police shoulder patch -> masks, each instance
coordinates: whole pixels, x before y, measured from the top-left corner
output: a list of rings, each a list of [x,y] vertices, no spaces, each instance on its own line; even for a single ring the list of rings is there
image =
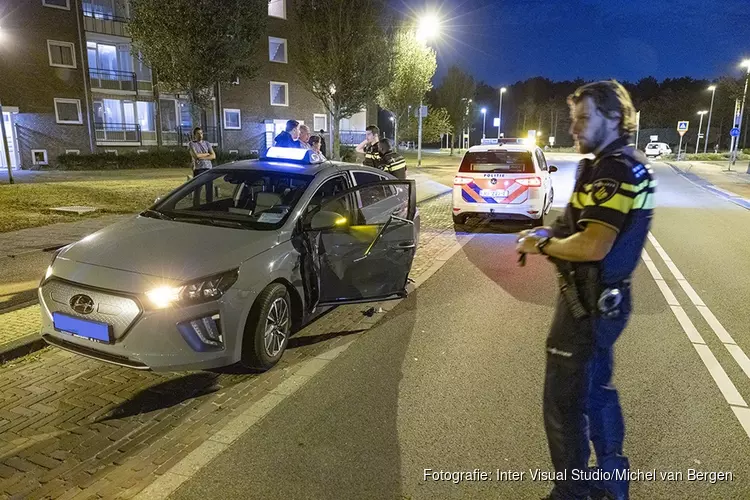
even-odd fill
[[[591,192],[593,202],[598,205],[606,202],[614,197],[620,185],[620,182],[610,178],[606,178],[604,179],[598,179],[593,182]]]

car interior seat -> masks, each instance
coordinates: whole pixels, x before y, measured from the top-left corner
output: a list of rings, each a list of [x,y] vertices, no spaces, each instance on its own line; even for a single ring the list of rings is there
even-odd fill
[[[278,205],[281,205],[282,198],[281,194],[277,193],[269,192],[259,192],[256,196],[255,208],[254,213],[257,214],[267,210]]]

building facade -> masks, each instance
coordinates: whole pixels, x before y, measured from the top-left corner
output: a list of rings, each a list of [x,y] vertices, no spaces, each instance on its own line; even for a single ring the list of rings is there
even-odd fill
[[[54,164],[58,155],[67,154],[143,152],[156,147],[178,148],[186,145],[194,124],[187,96],[158,94],[151,70],[135,52],[127,32],[129,13],[128,0],[9,0],[0,7],[0,101],[3,106],[3,120],[13,168],[31,168],[37,165]],[[296,119],[317,131],[329,132],[329,117],[323,106],[299,81],[288,48],[289,0],[270,0],[268,29],[259,56],[263,61],[258,76],[250,80],[239,79],[231,84],[216,87],[210,106],[201,113],[205,137],[221,150],[245,154],[266,149],[288,119]],[[342,143],[356,144],[363,139],[366,125],[375,122],[377,113],[374,105],[340,124]]]

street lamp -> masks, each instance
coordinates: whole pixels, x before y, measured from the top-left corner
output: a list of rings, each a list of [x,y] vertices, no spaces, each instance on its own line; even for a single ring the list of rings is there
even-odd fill
[[[707,151],[707,147],[709,139],[710,127],[712,115],[713,106],[715,97],[716,85],[711,85],[706,89],[712,92],[712,96],[708,119],[705,139],[704,144],[704,153],[708,152]]]
[[[14,184],[14,179],[12,174],[10,153],[9,149],[8,138],[6,134],[5,125],[1,99],[0,100],[0,139],[2,139],[3,146],[3,150],[2,154],[4,155],[7,166],[10,184]],[[0,49],[4,44],[4,35],[2,27],[0,27]]]
[[[743,94],[741,109],[737,127],[741,132],[742,126],[742,122],[745,110],[745,106],[747,94],[748,86],[748,80],[750,80],[750,59],[746,59],[741,63],[740,67],[746,67],[747,69],[746,79]],[[738,147],[739,147],[739,134],[736,138],[734,146],[734,152],[732,158],[732,164],[734,164],[736,160]],[[750,172],[750,165],[748,168],[748,172]],[[743,146],[745,145],[743,142]]]
[[[417,40],[426,43],[438,37],[439,35],[441,22],[436,13],[425,13],[419,18],[415,35]],[[418,160],[417,167],[421,167],[422,152],[423,102],[421,98],[419,108],[418,135]]]
[[[390,116],[389,119],[392,124],[393,130],[394,142],[395,142],[397,138],[396,133],[396,127],[397,127],[394,116]],[[394,146],[394,150],[397,150],[397,148],[395,144]]]
[[[500,140],[501,136],[502,114],[502,102],[503,94],[508,90],[504,87],[503,86],[500,90],[499,110],[498,121],[498,141]]]
[[[704,110],[705,111],[700,111],[696,114],[699,114],[700,116],[699,126],[696,143],[696,147],[695,154],[697,154],[699,149],[699,144],[700,140],[703,117],[703,116],[709,112]],[[706,141],[707,143],[707,139],[706,137]]]
[[[481,112],[483,116],[483,139],[487,138],[486,137],[485,133],[486,121],[486,108],[482,107]]]

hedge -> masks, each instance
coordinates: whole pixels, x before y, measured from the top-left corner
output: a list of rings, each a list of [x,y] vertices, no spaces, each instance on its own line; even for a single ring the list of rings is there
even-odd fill
[[[151,151],[144,153],[129,153],[118,155],[106,153],[101,153],[84,155],[68,154],[58,156],[58,164],[55,168],[61,170],[77,171],[92,170],[108,170],[162,168],[178,168],[187,169],[191,167],[191,157],[187,150]],[[258,158],[257,154],[249,155],[241,155],[218,152],[214,165],[219,165],[233,161]]]

